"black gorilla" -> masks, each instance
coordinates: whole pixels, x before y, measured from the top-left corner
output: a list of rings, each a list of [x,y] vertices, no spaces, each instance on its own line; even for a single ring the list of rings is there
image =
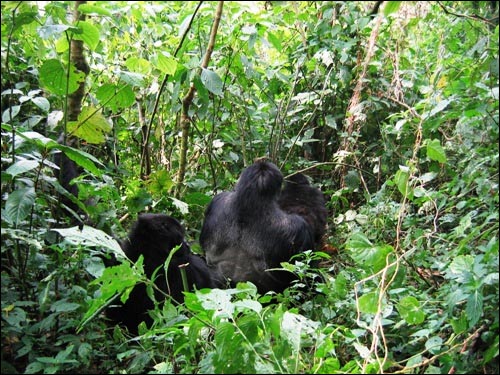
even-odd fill
[[[295,278],[293,274],[285,271],[267,271],[272,268],[281,268],[280,262],[289,261],[292,256],[306,250],[315,250],[320,243],[324,233],[327,213],[323,196],[320,190],[310,186],[305,176],[297,175],[287,182],[282,192],[283,176],[279,169],[269,161],[259,160],[243,171],[233,191],[217,194],[207,208],[200,236],[200,243],[206,255],[208,265],[235,284],[241,281],[250,281],[256,285],[260,293],[271,291],[282,292]]]
[[[155,270],[159,268],[154,281],[156,286],[166,294],[170,295],[174,301],[180,303],[184,301],[183,289],[180,267],[185,266],[189,290],[215,287],[215,281],[203,258],[191,252],[190,248],[184,239],[184,229],[176,219],[164,214],[141,214],[131,228],[127,239],[121,242],[121,246],[128,258],[133,262],[137,261],[140,255],[144,256],[144,270],[147,277],[151,279]],[[134,288],[125,304],[120,304],[107,308],[106,315],[113,321],[125,325],[131,333],[136,333],[138,324],[144,320],[149,328],[153,319],[149,316],[148,311],[154,308],[154,302],[147,296],[145,284],[137,284]],[[180,246],[171,259],[165,276],[164,264],[173,248],[179,245]],[[160,302],[165,301],[165,295],[155,290],[155,299]]]
[[[77,199],[79,194],[78,186],[75,184],[71,184],[72,180],[80,175],[81,171],[75,162],[67,157],[64,152],[60,151],[54,155],[54,162],[60,169],[55,169],[54,174],[61,186]],[[60,203],[67,207],[75,213],[79,213],[79,206],[70,198],[61,194],[59,198]],[[65,144],[63,132],[56,141],[60,144]]]
[[[308,223],[312,229],[314,237],[315,249],[322,244],[326,226],[327,212],[325,199],[322,192],[318,189],[310,185],[308,179],[302,174],[298,173],[288,178],[284,188],[279,198],[278,202],[281,209],[288,213],[293,213],[303,217]]]

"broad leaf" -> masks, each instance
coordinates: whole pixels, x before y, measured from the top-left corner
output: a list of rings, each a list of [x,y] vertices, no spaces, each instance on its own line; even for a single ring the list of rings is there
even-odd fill
[[[96,144],[100,144],[105,142],[105,134],[111,132],[112,126],[99,110],[98,112],[94,107],[88,106],[89,107],[84,107],[78,117],[78,121],[68,122],[67,127],[68,131],[74,135],[84,140],[89,143]]]
[[[67,70],[59,60],[51,59],[45,61],[40,69],[40,82],[43,87],[57,95],[63,96],[75,92],[78,88],[80,84],[84,81],[85,75],[76,69],[73,64],[70,64],[69,73],[69,82],[67,75]]]
[[[214,72],[207,69],[203,69],[201,75],[201,81],[206,88],[215,95],[222,96],[222,90],[223,84],[221,78]]]
[[[85,225],[81,229],[77,226],[69,228],[54,228],[50,230],[58,232],[68,242],[73,245],[90,246],[100,249],[108,249],[119,258],[126,258],[126,256],[116,239],[115,239],[101,230]]]
[[[428,140],[427,143],[427,156],[432,160],[438,161],[438,162],[442,163],[446,163],[447,160],[445,152],[441,145],[439,140],[438,139],[434,139],[432,140]]]
[[[129,85],[125,84],[118,85],[110,84],[105,84],[98,88],[96,93],[96,97],[103,106],[107,107],[116,112],[124,109],[129,107],[135,103],[135,95],[132,89]]]
[[[416,298],[411,296],[407,296],[400,300],[396,307],[403,319],[409,324],[420,324],[424,322],[425,318],[425,314],[419,302]]]
[[[33,187],[26,187],[14,191],[9,195],[5,204],[5,216],[2,212],[2,218],[11,223],[17,225],[30,214],[33,207],[35,201],[36,195],[35,191]]]
[[[155,67],[157,68],[165,74],[174,75],[177,68],[177,61],[173,58],[165,56],[162,52],[159,52],[156,56]]]
[[[8,173],[13,177],[31,170],[36,168],[39,166],[39,162],[35,160],[20,160],[15,163],[8,168],[7,167],[6,173]]]
[[[74,40],[80,40],[84,42],[88,46],[90,50],[95,50],[100,40],[100,35],[99,31],[95,26],[90,23],[86,21],[79,21],[76,26],[83,31],[80,33],[76,33],[72,36]]]

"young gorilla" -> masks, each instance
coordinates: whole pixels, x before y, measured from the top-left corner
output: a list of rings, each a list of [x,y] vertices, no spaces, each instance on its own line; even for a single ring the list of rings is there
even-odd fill
[[[184,229],[176,219],[164,214],[141,214],[130,230],[127,239],[121,242],[121,246],[127,256],[131,261],[136,262],[141,254],[144,256],[144,270],[147,277],[151,279],[155,270],[159,268],[154,281],[156,286],[166,294],[170,295],[174,301],[180,303],[184,302],[183,286],[180,267],[185,266],[189,290],[205,288],[212,288],[216,286],[212,274],[203,258],[191,252],[189,245],[184,241]],[[125,325],[131,333],[137,333],[137,325],[144,320],[149,328],[152,324],[152,320],[147,311],[154,309],[154,302],[147,296],[145,284],[137,284],[134,288],[125,304],[119,304],[108,308],[106,315],[113,321]],[[180,247],[171,258],[166,275],[164,269],[164,264],[173,248],[180,245]],[[166,296],[155,290],[155,297],[157,301],[163,301]]]
[[[326,210],[323,195],[319,190],[310,186],[304,175],[298,175],[289,181],[281,192],[283,176],[277,167],[269,161],[259,160],[243,171],[233,191],[217,194],[207,208],[200,236],[200,243],[206,255],[209,266],[230,280],[233,285],[241,281],[250,281],[256,285],[261,294],[271,291],[280,292],[290,285],[295,278],[293,274],[285,271],[267,271],[272,268],[281,268],[281,262],[290,260],[292,256],[309,249],[314,250],[319,244],[324,233],[326,220]]]

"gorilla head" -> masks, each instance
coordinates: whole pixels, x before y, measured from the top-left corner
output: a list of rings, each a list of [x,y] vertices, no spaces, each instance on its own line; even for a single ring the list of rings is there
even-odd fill
[[[160,302],[164,300],[166,295],[170,295],[174,302],[180,303],[184,302],[184,289],[180,267],[186,268],[187,283],[190,290],[205,288],[212,288],[216,286],[212,272],[207,266],[203,258],[191,252],[190,248],[184,238],[184,229],[176,219],[164,214],[141,214],[131,228],[127,239],[120,243],[129,260],[136,262],[141,254],[144,258],[144,268],[146,276],[151,279],[156,270],[155,285],[161,291],[155,291],[155,299]],[[123,324],[133,333],[137,332],[137,325],[144,320],[149,327],[153,321],[147,312],[154,308],[154,304],[147,294],[145,284],[137,284],[134,288],[125,304],[119,303],[107,309],[107,316],[114,322]],[[180,246],[172,257],[165,273],[164,265],[172,251],[176,246]]]

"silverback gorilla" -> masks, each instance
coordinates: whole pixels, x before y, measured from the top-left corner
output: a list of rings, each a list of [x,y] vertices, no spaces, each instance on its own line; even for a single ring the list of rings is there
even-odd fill
[[[206,255],[208,265],[231,281],[233,285],[241,281],[250,281],[257,286],[260,293],[265,293],[269,291],[282,292],[295,278],[293,274],[285,271],[267,271],[273,268],[281,268],[280,262],[289,261],[292,256],[307,250],[315,250],[320,244],[325,231],[327,212],[324,198],[320,190],[311,186],[304,175],[298,174],[289,179],[282,190],[283,176],[275,164],[265,160],[259,160],[243,171],[233,191],[217,194],[207,208],[200,236],[200,243]]]
[[[131,261],[136,262],[140,255],[144,255],[144,270],[147,277],[151,279],[155,270],[159,269],[154,280],[155,284],[164,294],[155,290],[156,301],[163,302],[166,294],[171,296],[175,302],[180,303],[184,302],[183,287],[180,268],[185,266],[189,290],[205,288],[214,288],[216,284],[203,258],[191,252],[190,248],[184,239],[184,229],[176,219],[164,214],[141,214],[131,228],[127,239],[121,242],[121,246],[127,256]],[[137,325],[144,320],[146,324],[150,328],[152,320],[147,311],[154,309],[154,302],[147,296],[145,284],[137,284],[134,288],[125,304],[120,304],[108,307],[106,314],[113,322],[125,325],[131,333],[137,333]],[[172,257],[165,276],[164,264],[173,248],[179,245],[181,246]]]

